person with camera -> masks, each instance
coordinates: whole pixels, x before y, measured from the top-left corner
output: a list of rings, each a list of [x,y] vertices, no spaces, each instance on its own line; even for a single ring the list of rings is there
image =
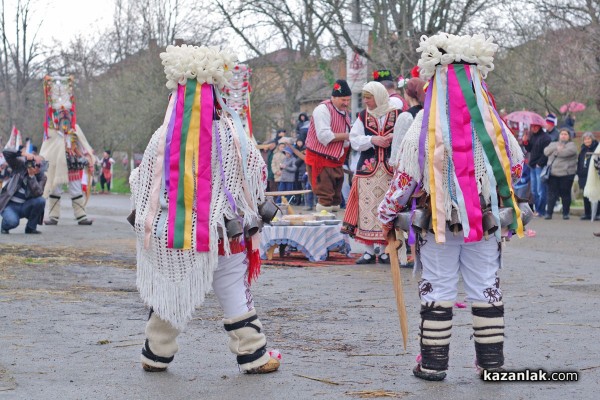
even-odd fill
[[[13,171],[12,175],[0,194],[0,213],[2,217],[1,234],[7,234],[19,225],[20,219],[24,218],[28,220],[25,229],[25,234],[40,234],[36,226],[42,221],[45,205],[45,200],[42,196],[47,179],[43,170],[44,161],[43,157],[16,150],[4,150],[3,154],[7,163]]]

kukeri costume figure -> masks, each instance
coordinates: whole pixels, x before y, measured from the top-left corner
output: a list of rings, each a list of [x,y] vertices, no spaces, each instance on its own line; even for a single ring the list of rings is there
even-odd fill
[[[76,122],[76,114],[75,101],[73,93],[73,77],[54,77],[46,76],[44,80],[44,89],[46,101],[46,117],[44,127],[44,139],[39,153],[48,161],[49,165],[46,175],[48,179],[44,193],[44,197],[48,198],[48,214],[49,218],[44,221],[44,225],[57,225],[60,217],[60,199],[63,192],[62,187],[66,183],[72,203],[74,215],[79,225],[91,225],[93,221],[87,218],[85,206],[86,202],[86,195],[82,188],[82,177],[84,168],[88,170],[88,176],[92,175],[96,157],[82,130]]]
[[[152,136],[139,167],[132,172],[130,179],[135,219],[133,224],[137,238],[137,285],[144,302],[152,308],[146,327],[146,338],[141,357],[143,368],[148,371],[164,371],[172,361],[178,349],[176,338],[190,320],[196,307],[203,303],[206,294],[212,287],[224,313],[223,324],[230,338],[229,348],[236,355],[239,366],[245,373],[265,373],[277,370],[280,362],[266,350],[266,338],[254,307],[249,281],[257,277],[260,265],[258,250],[260,221],[269,203],[265,203],[266,167],[260,154],[246,134],[236,112],[223,103],[220,91],[231,77],[235,61],[233,53],[212,48],[181,45],[168,47],[161,57],[168,80],[167,87],[173,90],[163,124]]]
[[[504,363],[503,347],[504,337],[504,307],[498,271],[501,266],[501,244],[503,237],[513,235],[523,236],[523,215],[531,216],[531,210],[514,196],[512,184],[522,171],[523,155],[518,143],[498,114],[483,79],[493,67],[493,56],[498,46],[482,35],[460,36],[442,33],[429,37],[423,36],[418,51],[423,53],[419,62],[421,77],[429,80],[424,107],[416,116],[400,147],[400,161],[389,190],[379,208],[379,216],[385,231],[393,229],[395,219],[408,214],[410,228],[402,228],[420,234],[416,242],[418,263],[423,269],[419,289],[421,301],[420,345],[421,359],[413,372],[417,377],[428,380],[443,380],[448,367],[453,305],[456,298],[459,273],[462,275],[468,300],[472,307],[476,361],[479,368],[489,370],[500,369]],[[431,225],[418,219],[429,210]],[[415,208],[418,202],[424,204],[425,210]],[[411,208],[413,214],[400,212]]]

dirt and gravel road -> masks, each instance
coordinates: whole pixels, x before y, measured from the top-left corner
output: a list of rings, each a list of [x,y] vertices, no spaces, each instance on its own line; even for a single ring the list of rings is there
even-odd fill
[[[578,371],[578,382],[483,383],[475,375],[473,365],[474,352],[469,309],[456,309],[451,347],[451,365],[448,378],[442,383],[423,382],[410,374],[418,351],[418,316],[417,277],[402,269],[410,325],[408,350],[403,350],[388,266],[339,266],[319,268],[263,267],[263,273],[252,291],[271,346],[283,352],[281,371],[267,376],[247,376],[238,372],[234,356],[229,353],[217,302],[211,294],[180,339],[180,351],[166,374],[146,374],[140,367],[139,358],[147,312],[135,288],[135,246],[132,232],[124,219],[129,212],[129,199],[121,195],[93,196],[87,212],[96,220],[92,226],[78,226],[72,218],[69,204],[63,200],[63,216],[58,227],[41,226],[42,235],[23,235],[24,224],[7,235],[0,235],[0,399],[351,399],[355,398],[490,399],[596,399],[600,378],[600,273],[600,239],[592,236],[592,231],[600,231],[600,223],[554,220],[535,220],[531,225],[538,236],[509,242],[501,277],[506,305],[506,367],[510,369],[539,368],[549,371]]]

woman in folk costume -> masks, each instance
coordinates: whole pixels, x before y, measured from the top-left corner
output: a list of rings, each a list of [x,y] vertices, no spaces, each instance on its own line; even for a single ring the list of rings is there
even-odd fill
[[[508,128],[500,118],[483,79],[493,68],[493,56],[498,46],[482,35],[460,36],[442,33],[429,37],[423,36],[418,51],[422,53],[419,63],[421,77],[429,80],[423,110],[419,112],[400,146],[401,158],[390,188],[379,208],[379,215],[385,234],[393,228],[394,221],[400,211],[412,208],[412,214],[417,216],[416,199],[426,199],[425,206],[431,213],[431,228],[424,226],[417,241],[417,263],[423,267],[419,290],[421,300],[420,347],[420,360],[413,371],[415,376],[428,380],[443,380],[448,367],[453,305],[456,298],[459,273],[463,278],[467,299],[472,305],[476,360],[479,371],[499,369],[503,366],[504,309],[498,271],[501,266],[501,241],[504,236],[516,233],[520,238],[523,234],[523,213],[530,210],[523,204],[518,204],[512,189],[513,180],[518,179],[522,170],[523,156],[521,149]],[[434,238],[426,234],[429,228],[434,232]]]
[[[374,244],[384,244],[385,240],[377,216],[377,208],[383,197],[389,185],[393,172],[392,167],[388,164],[393,136],[398,129],[398,115],[402,112],[389,103],[389,94],[381,83],[373,81],[365,84],[362,90],[363,99],[366,109],[360,112],[350,131],[350,141],[352,148],[360,153],[359,159],[353,180],[344,218],[342,232],[346,233],[367,246],[364,254],[355,263],[360,264],[370,264],[376,262]],[[389,264],[389,255],[383,253],[378,260],[382,263]]]
[[[48,161],[47,182],[44,193],[44,197],[48,198],[48,219],[44,220],[44,225],[57,225],[60,217],[60,202],[63,191],[62,186],[66,184],[71,198],[74,215],[79,225],[91,225],[93,221],[87,218],[85,206],[87,201],[82,185],[82,177],[85,169],[93,171],[93,166],[96,160],[93,150],[80,127],[76,122],[76,112],[73,91],[73,77],[64,78],[46,76],[44,80],[44,88],[46,100],[46,114],[44,139],[39,153]]]
[[[168,81],[167,87],[173,90],[163,124],[152,136],[139,167],[133,171],[130,180],[135,219],[133,223],[137,239],[137,285],[142,298],[152,309],[146,327],[146,339],[141,358],[145,371],[165,371],[178,349],[176,338],[190,320],[195,308],[203,303],[206,294],[212,287],[224,313],[224,326],[230,338],[229,348],[236,355],[239,366],[245,373],[265,373],[277,370],[280,362],[266,350],[266,338],[253,304],[250,282],[257,277],[260,266],[258,251],[260,218],[258,205],[265,201],[266,167],[259,152],[245,133],[238,115],[223,102],[220,91],[231,77],[235,61],[233,53],[212,48],[181,45],[169,47],[160,55]]]

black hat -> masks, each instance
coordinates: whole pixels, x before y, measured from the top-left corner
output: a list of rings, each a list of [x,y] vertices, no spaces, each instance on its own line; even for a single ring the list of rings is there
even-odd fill
[[[394,79],[392,74],[390,70],[385,69],[383,70],[377,70],[373,72],[373,77],[374,81],[380,82],[385,81],[393,81]]]
[[[332,93],[332,97],[347,97],[352,95],[352,93],[348,84],[345,80],[339,79],[334,83]]]

